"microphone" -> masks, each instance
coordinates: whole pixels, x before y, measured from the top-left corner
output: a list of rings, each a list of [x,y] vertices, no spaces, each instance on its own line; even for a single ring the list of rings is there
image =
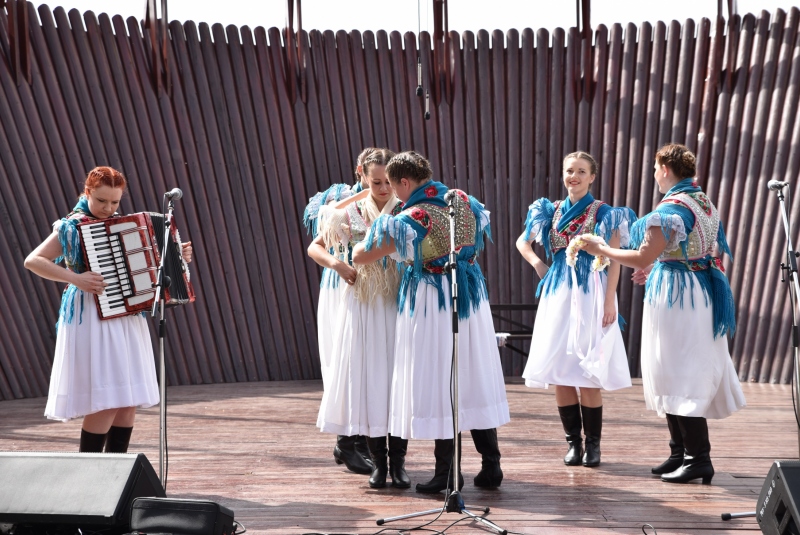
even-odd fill
[[[776,180],[770,180],[768,183],[768,189],[774,191],[778,191],[789,185],[789,184],[790,183]]]
[[[456,194],[455,190],[450,188],[444,196],[444,197],[445,202],[449,202],[448,203],[452,201]]]
[[[182,197],[182,192],[179,188],[175,188],[170,191],[165,193],[164,195],[167,199],[174,200],[180,200]]]

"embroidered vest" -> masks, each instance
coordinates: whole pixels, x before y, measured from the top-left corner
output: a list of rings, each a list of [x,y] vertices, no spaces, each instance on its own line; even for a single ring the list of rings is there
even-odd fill
[[[561,208],[564,202],[560,201],[554,202],[555,210],[549,235],[552,255],[555,255],[559,251],[566,248],[573,237],[581,234],[590,233],[594,233],[594,229],[596,225],[596,217],[599,207],[604,204],[602,201],[595,200],[586,209],[582,214],[571,222],[569,227],[562,233],[557,230],[562,213]]]
[[[717,209],[703,192],[694,193],[679,193],[671,196],[661,202],[676,204],[689,209],[695,215],[695,224],[687,239],[688,241],[687,248],[688,260],[695,260],[712,254],[715,245],[720,222],[720,218]],[[663,261],[676,260],[681,261],[685,260],[680,248],[674,251],[662,254],[658,259]]]
[[[450,227],[449,208],[437,206],[429,203],[421,202],[406,210],[401,213],[409,216],[419,224],[427,229],[427,233],[421,244],[423,270],[432,273],[444,273],[443,267],[431,265],[431,263],[450,254]],[[466,194],[457,189],[457,194],[454,202],[455,214],[455,249],[459,252],[463,247],[475,245],[476,219],[470,207],[469,200]],[[475,262],[473,257],[469,262]]]

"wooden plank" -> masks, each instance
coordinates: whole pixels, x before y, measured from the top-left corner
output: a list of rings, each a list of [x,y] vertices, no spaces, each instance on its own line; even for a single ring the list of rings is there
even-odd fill
[[[566,467],[561,460],[566,448],[552,390],[527,389],[519,380],[511,380],[505,385],[513,420],[498,430],[504,477],[501,488],[490,492],[476,488],[471,481],[480,468],[480,457],[464,432],[462,470],[466,484],[462,492],[466,503],[492,507],[489,519],[510,532],[554,534],[639,533],[647,522],[661,533],[741,534],[761,532],[754,517],[722,522],[720,513],[752,510],[774,459],[796,459],[797,441],[789,385],[743,384],[748,407],[728,419],[708,421],[715,474],[711,485],[669,485],[651,476],[650,468],[668,455],[668,432],[664,421],[645,409],[640,380],[631,388],[605,393],[601,467]],[[319,433],[314,426],[322,391],[319,380],[169,387],[169,399],[173,409],[168,411],[169,441],[168,496],[212,500],[233,510],[235,518],[254,535],[273,533],[296,535],[312,532],[375,533],[375,520],[441,506],[445,495],[423,496],[411,489],[369,489],[367,477],[355,475],[333,462],[331,452],[332,435]],[[77,452],[81,419],[63,423],[43,420],[44,398],[4,401],[0,405],[0,450]],[[158,408],[138,410],[130,451],[143,453],[153,465],[158,459]],[[427,480],[433,473],[432,441],[411,440],[405,464],[413,484]],[[465,515],[445,514],[437,520],[432,516],[390,523],[385,527],[406,529],[434,520],[429,528],[441,531]],[[456,533],[481,533],[479,524],[462,522],[463,526],[447,529]],[[313,469],[317,490],[308,494],[308,468]],[[770,436],[770,442],[741,440],[745,436]],[[242,418],[255,424],[242,436]],[[630,456],[631,443],[637,443],[637,455]]]

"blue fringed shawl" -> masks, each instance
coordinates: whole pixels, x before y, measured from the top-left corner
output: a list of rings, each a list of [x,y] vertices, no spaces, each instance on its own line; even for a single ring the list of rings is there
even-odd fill
[[[659,226],[667,243],[667,252],[680,248],[685,261],[657,261],[648,277],[645,288],[645,299],[653,304],[667,284],[667,306],[670,308],[677,303],[683,309],[685,289],[694,290],[695,280],[699,284],[704,296],[704,306],[712,306],[714,334],[715,338],[725,335],[733,336],[735,329],[735,305],[728,279],[723,272],[719,260],[709,255],[703,258],[689,261],[687,252],[688,238],[694,227],[695,217],[691,210],[680,205],[661,202],[654,211],[638,220],[633,226],[631,233],[631,248],[639,248],[644,240],[647,229],[653,226]],[[720,252],[732,256],[721,222],[715,239]],[[664,197],[683,191],[701,191],[691,183],[691,179],[686,179],[670,190]],[[690,292],[691,307],[695,307],[694,299]]]
[[[87,198],[82,195],[70,214],[66,217],[55,222],[53,226],[62,249],[62,255],[55,259],[55,263],[65,262],[67,268],[77,273],[87,271],[83,259],[80,234],[77,225],[86,219],[71,217],[76,214],[84,214],[92,218],[96,219],[89,210]],[[75,308],[75,293],[80,290],[70,283],[63,292],[59,311],[59,315],[56,325],[56,332],[62,323],[70,323],[74,320]],[[83,292],[81,292],[81,304],[79,318],[79,323],[82,322],[82,318],[84,307]]]
[[[571,290],[573,284],[566,261],[566,250],[562,249],[553,254],[549,236],[556,210],[555,206],[549,199],[541,198],[530,205],[523,234],[525,240],[538,242],[544,247],[547,259],[552,259],[552,263],[547,273],[537,287],[536,297],[553,294],[565,280]],[[636,219],[635,213],[628,207],[616,208],[603,204],[597,210],[594,232],[609,241],[614,231],[620,231],[621,247],[627,247],[629,240],[628,230]],[[575,268],[578,285],[584,292],[588,292],[588,283],[593,257],[584,251],[580,251]],[[570,224],[562,217],[558,226],[565,228]],[[584,211],[590,203],[578,202],[575,206],[583,206]],[[578,217],[584,212],[573,212],[573,219]],[[606,276],[605,270],[600,276]]]
[[[444,284],[451,284],[450,274],[437,274],[423,270],[422,253],[422,244],[427,234],[428,230],[404,212],[396,216],[383,215],[371,225],[365,241],[365,250],[383,246],[391,238],[394,242],[398,261],[412,262],[403,266],[398,262],[398,268],[404,270],[397,297],[398,309],[401,313],[405,309],[406,301],[410,299],[409,312],[413,317],[415,306],[417,288],[421,282],[436,287],[439,310],[447,310],[444,289]],[[477,311],[482,301],[488,299],[488,292],[483,274],[476,259],[477,255],[484,249],[486,238],[491,241],[490,214],[480,202],[472,196],[468,196],[470,210],[476,219],[476,231],[473,245],[461,247],[457,256],[457,282],[459,287],[458,312],[459,319],[467,319],[473,310]],[[406,210],[417,204],[427,203],[442,207],[447,206],[443,196],[449,189],[441,183],[432,181],[425,183],[414,191],[404,206]],[[430,262],[431,267],[443,267],[448,261],[447,255]],[[436,196],[429,197],[426,192],[432,186],[436,188]]]
[[[303,224],[310,235],[316,238],[318,231],[318,216],[320,207],[331,202],[338,202],[362,190],[359,183],[351,189],[349,185],[342,183],[332,185],[327,189],[312,196],[304,211],[303,218]]]
[[[328,189],[318,193],[309,199],[309,202],[304,211],[303,218],[303,224],[308,232],[312,237],[316,238],[318,234],[319,211],[322,206],[332,202],[337,202],[359,192],[363,189],[360,182],[351,188],[349,185],[343,183],[331,185]],[[328,268],[323,268],[320,284],[320,288],[338,288],[341,281],[338,273]],[[352,252],[348,251],[348,260]],[[330,250],[330,254],[334,254],[334,250]]]

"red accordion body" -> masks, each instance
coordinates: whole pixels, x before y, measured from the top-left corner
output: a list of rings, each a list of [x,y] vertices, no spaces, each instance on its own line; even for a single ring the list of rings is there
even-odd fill
[[[138,313],[152,308],[156,291],[157,273],[163,248],[165,217],[161,213],[142,212],[129,215],[85,222],[78,225],[80,232],[85,264],[89,270],[101,274],[108,285],[102,295],[95,295],[98,313],[102,320]],[[165,302],[168,306],[189,303],[195,300],[188,267],[182,259],[180,237],[173,217],[171,222],[163,273],[170,277],[171,283],[164,291]]]

